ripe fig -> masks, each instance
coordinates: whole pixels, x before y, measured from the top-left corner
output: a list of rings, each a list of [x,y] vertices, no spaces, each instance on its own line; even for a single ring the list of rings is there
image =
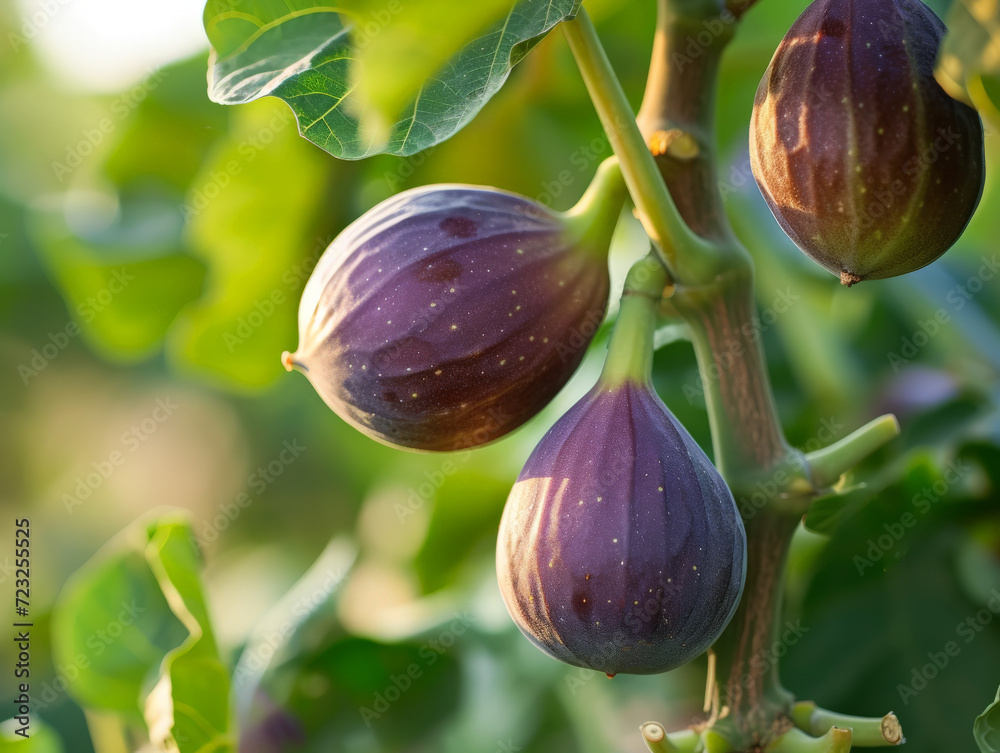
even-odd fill
[[[950,97],[934,79],[935,60],[946,27],[921,0],[817,0],[807,8],[782,41],[757,91],[751,126],[751,164],[758,184],[777,221],[803,251],[848,284],[906,274],[933,262],[957,241],[977,208],[983,189],[985,170],[983,127],[977,111]]]
[[[282,356],[287,368],[299,367],[335,413],[373,438],[390,445],[422,451],[451,451],[488,443],[517,428],[544,407],[566,383],[579,364],[606,311],[609,283],[606,254],[626,194],[617,162],[608,161],[574,211],[560,214],[524,197],[494,189],[457,185],[432,186],[406,191],[377,206],[344,230],[324,253],[305,288],[299,310],[300,343],[296,353]]]
[[[518,627],[538,647],[558,660],[608,673],[650,674],[670,670],[695,658],[716,640],[734,613],[742,591],[746,565],[746,536],[731,490],[700,448],[654,392],[651,382],[653,328],[665,278],[660,262],[649,257],[632,269],[599,384],[553,426],[533,452],[509,495],[500,526],[497,553],[498,580],[505,605]]]

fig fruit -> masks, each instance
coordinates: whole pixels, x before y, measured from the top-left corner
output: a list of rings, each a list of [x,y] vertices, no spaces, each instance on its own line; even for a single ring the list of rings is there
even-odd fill
[[[341,417],[371,437],[389,445],[423,451],[451,451],[488,443],[517,428],[544,407],[572,376],[605,314],[609,289],[607,252],[626,194],[617,162],[606,162],[578,206],[565,215],[526,198],[495,189],[458,185],[429,186],[404,192],[373,208],[341,233],[323,255],[306,286],[299,307],[300,344],[296,353],[283,355],[285,366],[301,368],[328,405]]]
[[[532,453],[509,496],[500,525],[497,554],[498,581],[506,607],[519,628],[538,647],[558,660],[608,673],[648,674],[667,671],[692,660],[716,640],[734,613],[742,591],[746,565],[746,536],[731,490],[701,449],[654,392],[650,380],[655,317],[665,278],[659,262],[649,257],[631,270],[604,371],[597,385],[552,427]]]
[[[777,221],[803,251],[848,284],[902,275],[932,263],[958,240],[979,204],[986,175],[982,121],[975,110],[949,96],[934,79],[935,60],[946,27],[921,0],[816,0],[799,17],[780,45],[757,91],[751,126],[751,164],[758,184]]]

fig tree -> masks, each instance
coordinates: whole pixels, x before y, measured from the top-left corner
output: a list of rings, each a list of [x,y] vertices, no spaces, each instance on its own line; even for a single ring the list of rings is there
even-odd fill
[[[732,617],[742,592],[746,563],[746,535],[730,489],[704,453],[651,387],[652,341],[657,308],[666,278],[660,263],[649,257],[631,270],[603,373],[596,386],[552,427],[532,453],[509,496],[500,527],[497,553],[498,580],[507,609],[522,632],[543,651],[564,662],[605,672],[647,674],[668,671],[695,658],[715,641]]]
[[[946,27],[921,0],[817,0],[807,8],[782,41],[757,91],[751,127],[751,164],[758,184],[777,221],[800,248],[847,284],[902,275],[932,263],[958,240],[978,205],[984,184],[984,143],[982,122],[975,110],[949,96],[934,79],[935,61]]]
[[[378,205],[344,230],[324,253],[305,288],[299,308],[299,350],[282,358],[287,368],[299,367],[333,411],[368,435],[389,445],[424,451],[451,451],[488,443],[519,427],[549,402],[573,374],[604,317],[609,289],[607,254],[626,191],[616,161],[605,162],[581,203],[568,213],[558,213],[524,197],[495,189],[458,185],[437,185],[406,191]]]

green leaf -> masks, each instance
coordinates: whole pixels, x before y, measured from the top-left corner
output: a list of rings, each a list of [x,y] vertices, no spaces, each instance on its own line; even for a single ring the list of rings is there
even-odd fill
[[[211,750],[219,753],[235,750],[229,726],[229,680],[211,630],[199,575],[200,561],[190,524],[182,513],[169,512],[154,518],[139,520],[116,537],[70,579],[59,598],[53,613],[53,650],[58,664],[75,669],[65,672],[69,692],[85,708],[119,713],[135,724],[145,718],[152,741],[168,749],[188,753]]]
[[[933,453],[927,450],[916,450],[884,467],[877,473],[863,483],[858,483],[816,498],[811,504],[805,519],[805,526],[813,532],[829,534],[862,510],[870,503],[883,495],[892,495],[897,488],[911,497],[918,495],[941,478],[941,471]]]
[[[370,36],[366,30],[371,16],[359,15],[355,26],[333,7],[305,0],[279,4],[258,0],[249,6],[240,0],[210,0],[205,12],[206,30],[215,49],[210,63],[209,96],[222,104],[242,104],[267,95],[279,97],[295,111],[301,134],[336,157],[356,160],[378,153],[410,155],[444,141],[468,123],[504,84],[512,67],[554,26],[575,14],[579,0],[524,0],[511,6],[509,14],[459,50],[469,33],[493,13],[498,0],[482,4],[473,14],[453,12],[455,5],[426,0],[395,18],[393,2],[381,10],[394,17],[380,22],[385,31]],[[404,63],[411,45],[380,56],[413,31],[419,23],[421,52],[412,71]],[[383,139],[371,128],[363,128],[356,114],[370,102],[386,110],[378,112],[376,120],[388,124]],[[449,11],[457,19],[427,36],[428,24]],[[358,70],[358,58],[367,64]]]
[[[802,637],[788,640],[787,656],[781,659],[781,679],[798,697],[823,698],[823,705],[845,713],[863,715],[895,710],[910,741],[919,741],[921,751],[967,750],[959,741],[970,738],[968,722],[981,705],[984,694],[996,688],[996,667],[1000,665],[1000,636],[994,628],[975,623],[981,605],[964,599],[950,567],[956,545],[963,539],[962,529],[925,517],[920,529],[906,535],[914,543],[905,556],[859,574],[851,559],[865,553],[867,531],[856,535],[845,527],[835,535],[823,553],[798,623]],[[893,501],[893,507],[908,505],[908,498]],[[776,649],[768,648],[765,655],[772,658]]]
[[[174,207],[157,198],[137,197],[123,200],[117,217],[103,227],[90,230],[85,235],[70,228],[66,214],[97,215],[89,205],[74,206],[36,213],[32,225],[33,240],[53,282],[65,300],[73,321],[66,331],[70,336],[81,333],[95,349],[110,358],[132,361],[146,357],[159,347],[179,311],[200,293],[204,277],[204,265],[184,252]]]
[[[330,741],[352,739],[364,740],[368,749],[389,752],[412,750],[414,742],[424,738],[455,714],[462,697],[463,678],[455,652],[431,641],[420,643],[415,642],[385,643],[348,635],[333,642],[314,655],[301,657],[297,664],[287,708],[304,726],[311,742],[309,753],[329,750]]]
[[[181,620],[188,632],[187,638],[165,656],[158,681],[146,701],[145,714],[151,740],[169,750],[176,748],[181,753],[194,753],[198,751],[233,751],[235,745],[229,722],[229,679],[227,669],[220,659],[210,623],[199,574],[200,561],[190,525],[185,522],[161,522],[151,537],[145,553],[151,570],[177,618]]]
[[[804,523],[809,530],[818,533],[831,533],[843,519],[847,518],[870,501],[877,494],[876,490],[871,488],[868,484],[858,484],[843,490],[818,497],[810,504]]]
[[[53,652],[58,665],[75,668],[79,672],[65,672],[69,691],[82,706],[139,717],[141,696],[148,674],[154,672],[168,652],[183,641],[187,632],[182,622],[175,616],[150,569],[144,553],[151,536],[144,525],[135,524],[112,539],[100,552],[73,575],[61,593],[53,612]]]
[[[255,388],[266,386],[284,373],[279,361],[282,350],[293,350],[296,342],[296,312],[300,292],[309,271],[334,231],[345,224],[350,205],[346,196],[354,184],[341,173],[334,184],[334,171],[346,169],[332,160],[319,158],[316,151],[294,135],[291,113],[274,102],[256,104],[236,112],[230,135],[220,142],[212,158],[192,185],[184,205],[189,243],[209,268],[209,284],[204,296],[184,311],[171,334],[170,355],[183,367],[232,386]]]
[[[63,753],[64,749],[62,742],[56,733],[43,722],[32,716],[28,733],[30,737],[23,737],[17,734],[15,730],[22,729],[21,724],[12,718],[0,724],[0,753]]]
[[[1000,753],[1000,689],[998,689],[994,702],[987,707],[976,719],[974,723],[974,735],[979,748],[982,753]]]
[[[995,3],[976,2],[972,0],[957,0],[952,5],[948,18],[949,32],[944,41],[939,59],[937,75],[939,81],[949,94],[977,107],[982,115],[996,126],[1000,125],[1000,60],[996,53],[1000,40],[1000,7]]]
[[[358,10],[352,39],[357,49],[356,92],[362,102],[355,106],[354,114],[364,113],[361,122],[363,132],[371,128],[382,135],[406,106],[422,95],[422,87],[463,47],[500,19],[512,19],[517,6],[509,0],[479,0],[475,3],[466,3],[458,13],[453,0],[399,0],[388,4],[383,0],[355,0]],[[501,49],[499,42],[488,46],[498,53]]]

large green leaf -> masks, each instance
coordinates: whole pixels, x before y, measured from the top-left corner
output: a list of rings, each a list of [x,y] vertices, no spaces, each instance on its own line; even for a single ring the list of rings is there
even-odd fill
[[[65,673],[69,691],[84,707],[121,713],[138,718],[144,685],[150,673],[154,672],[168,652],[182,642],[187,634],[184,625],[173,613],[144,556],[151,534],[144,525],[138,524],[128,528],[111,541],[70,579],[58,599],[53,614],[53,650],[57,664],[79,670]]]
[[[974,735],[977,743],[982,753],[1000,753],[1000,690],[998,690],[995,700],[976,719],[974,725]]]
[[[53,651],[58,664],[73,669],[64,671],[69,692],[86,708],[120,714],[133,724],[145,718],[151,739],[163,749],[191,753],[211,750],[220,753],[235,750],[230,727],[228,673],[219,656],[208,618],[200,576],[200,562],[190,524],[183,513],[170,512],[136,522],[116,537],[70,579],[59,598],[53,614]]]
[[[353,4],[361,6],[356,14],[352,38],[357,48],[356,91],[362,101],[354,112],[362,116],[362,130],[369,126],[383,133],[399,114],[420,95],[423,85],[448,63],[449,59],[493,24],[515,12],[517,6],[510,0],[479,0],[475,3],[465,3],[458,13],[452,0],[411,0],[386,4],[385,0],[354,0]]]
[[[996,126],[1000,125],[1000,38],[1000,6],[995,2],[977,2],[973,0],[955,0],[948,16],[949,32],[942,47],[937,75],[940,82],[951,95],[975,105],[984,117],[988,119]]]
[[[510,11],[471,43],[468,38],[501,4],[493,0],[467,8],[435,0],[425,0],[407,10],[402,3],[390,3],[380,10],[356,13],[365,3],[353,4],[356,21],[352,24],[338,8],[308,0],[293,0],[286,3],[234,0],[210,0],[205,11],[205,27],[215,49],[210,65],[209,90],[212,100],[225,104],[240,104],[268,95],[279,97],[293,109],[303,136],[339,158],[358,159],[378,153],[410,155],[444,141],[469,122],[502,86],[513,66],[555,25],[575,14],[580,0],[526,0],[506,6]],[[398,48],[402,38],[415,38],[423,48],[411,69],[406,61],[413,50]],[[358,116],[372,102],[375,114],[364,128]],[[444,25],[436,21],[449,15],[459,17]],[[379,27],[376,33],[368,33],[369,23]]]
[[[893,709],[900,718],[907,737],[921,751],[969,750],[969,722],[981,708],[986,688],[996,688],[996,667],[1000,665],[1000,635],[993,625],[975,623],[980,604],[963,599],[949,566],[962,532],[937,517],[909,533],[913,546],[901,559],[894,558],[886,568],[868,569],[860,576],[850,560],[865,549],[864,539],[846,530],[834,537],[821,558],[820,571],[814,579],[799,624],[804,637],[791,640],[786,658],[781,660],[781,680],[800,697],[812,698],[841,712],[873,716]],[[780,647],[768,647],[766,657],[774,656]]]
[[[199,574],[200,562],[190,525],[185,521],[171,522],[163,521],[153,533],[145,553],[150,567],[176,618],[181,620],[188,632],[187,638],[165,656],[158,682],[146,700],[145,715],[152,740],[166,749],[189,753],[200,751],[231,751],[235,749],[235,738],[230,729],[228,670],[221,660],[211,627]]]

